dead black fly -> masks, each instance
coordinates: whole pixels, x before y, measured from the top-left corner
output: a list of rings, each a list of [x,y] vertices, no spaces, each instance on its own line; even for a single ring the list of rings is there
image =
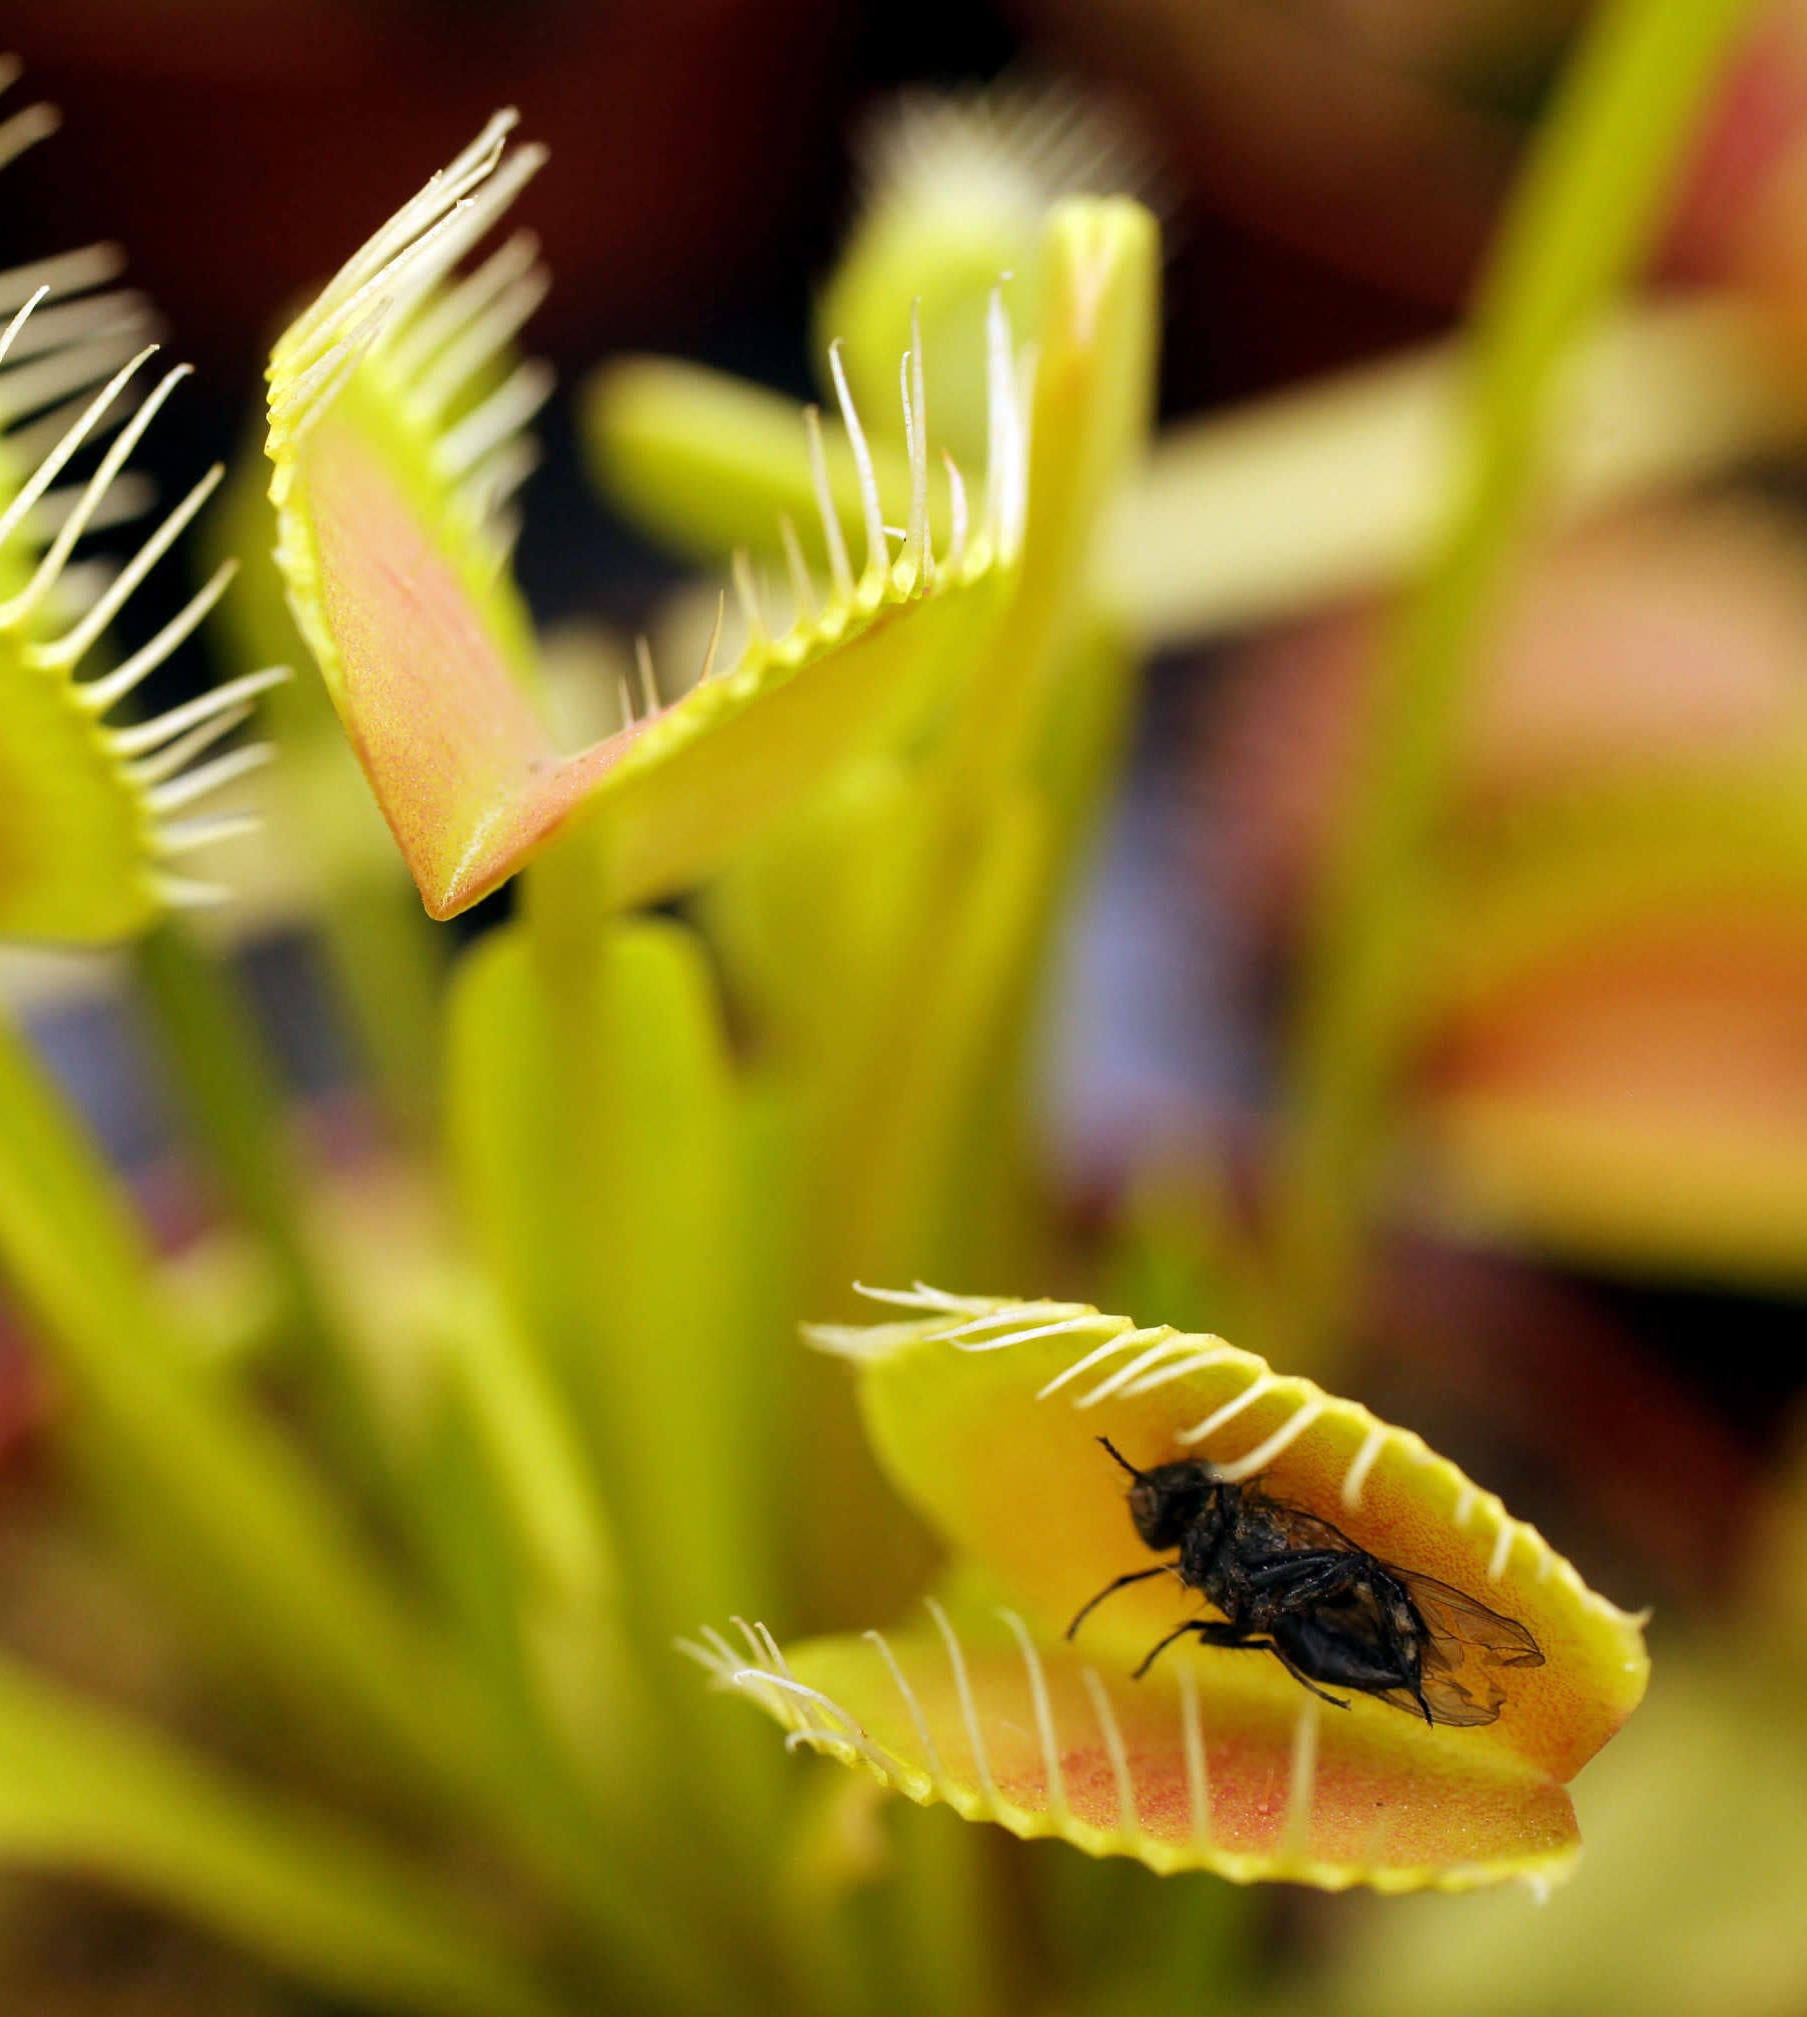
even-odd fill
[[[1159,1641],[1135,1671],[1138,1679],[1167,1647],[1190,1634],[1209,1646],[1270,1651],[1311,1693],[1341,1708],[1349,1705],[1319,1683],[1371,1695],[1434,1723],[1472,1727],[1496,1721],[1505,1696],[1498,1670],[1542,1665],[1544,1656],[1528,1630],[1449,1585],[1376,1559],[1328,1522],[1259,1491],[1224,1480],[1203,1459],[1183,1459],[1139,1470],[1102,1437],[1103,1446],[1134,1481],[1128,1496],[1135,1532],[1151,1550],[1178,1550],[1177,1559],[1118,1577],[1086,1603],[1067,1630],[1069,1639],[1102,1598],[1132,1583],[1170,1573],[1203,1596],[1222,1617],[1187,1620]]]

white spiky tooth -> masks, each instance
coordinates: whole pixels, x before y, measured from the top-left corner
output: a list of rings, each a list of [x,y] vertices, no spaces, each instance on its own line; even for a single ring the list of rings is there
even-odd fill
[[[53,106],[37,104],[25,108],[0,124],[0,167],[4,167],[38,142],[56,131],[60,124],[60,115]]]
[[[287,666],[269,666],[260,672],[247,672],[145,722],[133,722],[129,728],[108,728],[107,740],[131,766],[131,774],[142,785],[156,785],[250,717],[253,700],[288,678]]]
[[[57,582],[79,537],[92,525],[97,512],[134,448],[174,389],[191,371],[186,364],[173,367],[149,394],[113,442],[85,486],[77,494],[63,522],[23,590],[0,606],[0,629],[9,628],[34,611]]]
[[[926,445],[925,393],[920,350],[913,353],[918,436],[921,444],[920,468],[913,468],[912,517],[916,524],[914,543],[920,588],[925,592],[933,587],[936,573],[936,561],[929,521],[928,498],[928,471]]]
[[[985,522],[996,552],[1008,563],[1020,549],[1026,511],[1026,439],[1022,416],[1021,393],[1009,319],[1000,289],[993,289],[987,312],[988,415],[989,427]]]
[[[710,1673],[716,1687],[729,1686],[728,1676],[737,1664],[731,1660],[725,1662],[719,1654],[711,1648],[680,1635],[671,1641],[672,1649],[697,1663]]]
[[[105,241],[0,272],[0,313],[9,313],[41,288],[51,300],[58,299],[104,285],[118,276],[126,264],[122,247]]]
[[[635,661],[641,696],[648,716],[656,715],[660,710],[659,690],[650,642],[643,633],[635,639]]]
[[[304,401],[291,413],[280,416],[273,405],[271,412],[272,422],[282,419],[293,442],[299,444],[330,409],[339,392],[374,345],[379,326],[373,322],[359,332],[357,336],[322,359],[316,372],[309,372],[310,381]]]
[[[48,289],[40,286],[20,304],[12,315],[4,332],[0,334],[0,361],[4,361],[21,338],[21,333],[47,296]]]
[[[963,1647],[945,1610],[934,1597],[926,1597],[923,1602],[936,1627],[948,1656],[956,1695],[977,1780],[984,1799],[995,1810],[997,1788],[973,1694]]]
[[[738,602],[746,628],[749,647],[767,642],[768,632],[750,558],[745,549],[736,549],[731,558],[731,573]]]
[[[21,467],[34,467],[50,453],[85,412],[94,396],[90,386],[22,423],[5,425],[5,438],[9,451]],[[135,412],[143,397],[143,384],[134,377],[123,385],[111,403],[94,418],[88,437],[93,442],[104,438]]]
[[[427,185],[367,248],[373,265],[383,264],[391,254],[383,242],[393,228],[396,243],[415,237],[438,215],[466,203],[508,163],[518,161],[523,149],[510,156],[506,143],[519,123],[519,112],[511,106],[492,114],[482,130],[450,164],[430,177]],[[410,220],[409,211],[419,213]]]
[[[348,361],[354,361],[366,353],[374,342],[379,326],[377,318],[373,316],[366,321],[340,333],[340,340],[326,350],[306,367],[285,380],[272,395],[269,406],[270,418],[277,420],[301,414],[315,403],[325,385],[336,378]]]
[[[526,425],[550,396],[556,381],[551,367],[539,359],[522,362],[498,388],[439,438],[434,459],[442,474],[455,480],[506,438]]]
[[[105,493],[96,501],[85,522],[86,532],[104,531],[138,520],[156,499],[156,485],[149,479],[126,470],[115,478]],[[33,512],[30,523],[35,536],[44,540],[54,539],[79,507],[87,486],[71,485],[47,492]]]
[[[73,619],[91,609],[117,578],[119,571],[118,563],[108,558],[94,557],[69,563],[59,578],[54,595],[54,606],[60,615]]]
[[[420,301],[488,229],[547,158],[543,147],[520,147],[503,159],[500,137],[467,172],[444,171],[357,255],[283,339],[279,359],[284,373],[299,373],[344,336],[347,329],[373,313],[381,333],[401,332]],[[469,194],[488,179],[489,186],[476,195]]]
[[[919,1697],[907,1677],[890,1643],[882,1632],[870,1629],[861,1636],[876,1649],[904,1703],[919,1743],[925,1767],[932,1783],[940,1791],[945,1785],[944,1767]]]
[[[547,149],[538,143],[519,146],[500,160],[485,184],[457,205],[457,222],[439,242],[433,270],[422,279],[421,286],[429,288],[445,278],[460,259],[487,234],[549,157]],[[401,315],[397,315],[396,328],[403,327]],[[414,304],[411,299],[407,309],[411,314]]]
[[[829,560],[831,577],[836,600],[850,602],[854,593],[854,582],[844,535],[830,484],[819,408],[812,404],[806,407],[803,416],[815,495]]]
[[[270,763],[276,754],[274,744],[254,743],[235,748],[149,790],[145,802],[155,814],[161,815],[179,810],[231,782]]]
[[[475,268],[460,278],[440,299],[420,309],[413,319],[393,332],[386,348],[399,376],[413,378],[496,297],[537,264],[538,237],[530,231],[517,231]]]
[[[490,560],[492,580],[498,577],[509,564],[522,531],[522,518],[517,510],[505,509],[493,514],[480,531],[480,538]]]
[[[918,449],[918,431],[913,397],[912,374],[913,353],[907,348],[900,358],[899,378],[901,414],[905,438],[906,461],[912,476],[911,520],[902,535],[907,540],[914,529],[914,478]]]
[[[153,787],[173,777],[207,749],[247,721],[253,711],[249,701],[225,709],[179,736],[164,749],[131,764],[131,775],[141,788]]]
[[[169,621],[147,643],[115,669],[76,688],[79,699],[96,717],[105,715],[191,634],[215,605],[238,570],[238,560],[229,558]]]
[[[518,115],[511,107],[492,115],[478,135],[346,261],[318,296],[313,307],[297,326],[297,333],[331,315],[457,203],[471,189],[492,171],[501,157],[508,134],[518,122]]]
[[[793,601],[793,629],[803,628],[813,623],[816,615],[816,602],[808,566],[793,522],[788,514],[781,514],[779,522],[781,541],[784,549]]]
[[[270,667],[244,674],[146,721],[107,731],[109,745],[127,761],[149,757],[154,750],[166,756],[166,745],[201,728],[212,728],[217,735],[216,718],[233,715],[240,719],[256,697],[291,678],[287,667]]]
[[[908,1289],[893,1289],[856,1280],[852,1285],[854,1292],[866,1299],[902,1308],[945,1313],[950,1312],[983,1316],[995,1310],[1001,1314],[1005,1306],[995,1303],[993,1299],[959,1296],[917,1279]]]
[[[232,894],[230,888],[155,869],[149,877],[152,894],[164,907],[175,909],[196,909],[217,907],[229,901]]]
[[[718,594],[717,608],[699,673],[697,683],[701,685],[716,674],[716,661],[725,619],[725,592]]]
[[[934,562],[928,527],[928,466],[926,400],[920,319],[920,302],[913,302],[911,313],[911,345],[904,358],[901,370],[906,443],[911,477],[910,507],[904,554],[917,568],[919,585],[926,590],[932,583]]]
[[[221,842],[244,837],[262,830],[264,821],[257,815],[236,813],[200,816],[189,820],[172,822],[157,829],[154,843],[159,859],[172,859]]]
[[[156,346],[151,344],[129,360],[87,404],[83,412],[35,468],[4,513],[0,513],[0,548],[4,547],[17,528],[87,438],[120,391],[155,351]]]
[[[862,586],[881,581],[890,561],[879,493],[870,449],[848,386],[839,338],[829,348],[831,374],[854,461],[860,489],[867,542],[867,554]]]
[[[33,643],[26,651],[31,662],[44,669],[66,669],[79,662],[117,612],[200,510],[224,477],[224,465],[216,464],[193,486],[184,498],[168,513],[124,567],[108,592],[64,636],[46,643]]]
[[[950,502],[950,533],[945,563],[950,573],[958,575],[964,565],[969,527],[969,507],[964,479],[952,455],[944,449],[942,458],[948,481]]]
[[[720,1660],[725,1672],[731,1672],[741,1665],[741,1657],[716,1627],[706,1626],[702,1630],[702,1637]]]
[[[41,307],[48,293],[42,290],[31,299],[29,323],[15,317],[0,354],[14,364],[91,339],[116,337],[130,331],[141,344],[157,319],[146,297],[132,290],[120,290]]]
[[[869,208],[903,208],[912,215],[950,206],[964,212],[975,200],[1025,216],[1039,216],[1063,194],[1149,194],[1150,167],[1136,138],[1104,107],[1068,85],[992,85],[962,92],[911,91],[897,94],[857,137],[856,157]]]
[[[545,299],[551,285],[549,272],[542,266],[534,266],[503,290],[494,301],[468,324],[420,374],[409,395],[418,415],[428,424],[438,419],[473,377],[502,353]]]
[[[100,383],[144,346],[145,331],[141,328],[123,329],[96,335],[0,372],[0,425],[7,426],[48,409],[69,395]]]
[[[537,443],[528,435],[514,435],[500,442],[464,476],[458,490],[470,519],[480,527],[493,521],[500,510],[539,465],[543,457]]]
[[[387,325],[402,300],[412,303],[411,278],[420,272],[437,273],[436,254],[459,219],[455,210],[329,310],[324,308],[325,296],[279,343],[280,378],[302,377],[321,359],[346,342],[360,329],[368,329],[373,338]]]

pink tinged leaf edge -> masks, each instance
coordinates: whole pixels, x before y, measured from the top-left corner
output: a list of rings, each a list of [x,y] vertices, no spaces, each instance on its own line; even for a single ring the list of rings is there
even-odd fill
[[[400,489],[352,427],[328,413],[303,444],[299,495],[307,500],[321,610],[332,648],[334,703],[430,915],[448,919],[490,893],[563,826],[650,723],[644,719],[574,757],[560,757],[450,559],[435,544]]]
[[[787,1729],[786,1743],[858,1764],[921,1805],[944,1801],[970,1820],[992,1821],[1025,1838],[1056,1836],[1095,1856],[1128,1855],[1165,1874],[1204,1869],[1237,1882],[1292,1881],[1327,1888],[1463,1890],[1514,1879],[1543,1887],[1567,1875],[1579,1851],[1574,1813],[1565,1789],[1535,1773],[1449,1749],[1401,1718],[1396,1729],[1344,1718],[1308,1696],[1278,1697],[1231,1674],[1206,1686],[1185,1662],[1136,1683],[1061,1646],[1040,1647],[1016,1613],[953,1616],[931,1599],[929,1626],[807,1642],[786,1652],[764,1627],[740,1625],[744,1651],[713,1630],[682,1646],[724,1687],[746,1695]]]

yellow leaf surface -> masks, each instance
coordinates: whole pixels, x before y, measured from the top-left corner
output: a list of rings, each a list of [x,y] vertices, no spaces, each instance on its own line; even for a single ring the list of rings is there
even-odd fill
[[[929,1628],[808,1643],[783,1654],[767,1634],[739,1655],[724,1638],[693,1649],[812,1744],[864,1762],[898,1789],[1031,1834],[1057,1834],[1094,1853],[1132,1853],[1157,1869],[1208,1868],[1237,1879],[1286,1878],[1328,1886],[1461,1888],[1517,1875],[1543,1882],[1567,1870],[1578,1840],[1564,1785],[1637,1706],[1648,1676],[1640,1622],[1593,1592],[1542,1537],[1415,1436],[1215,1338],[1138,1325],[1082,1305],[968,1300],[921,1289],[900,1294],[910,1320],[868,1328],[817,1328],[813,1341],[856,1361],[867,1431],[890,1478],[946,1539],[967,1575]],[[1127,1515],[1123,1474],[1099,1439],[1106,1435],[1139,1469],[1189,1456],[1335,1526],[1353,1547],[1461,1592],[1532,1633],[1543,1663],[1500,1670],[1498,1719],[1476,1727],[1429,1726],[1376,1697],[1343,1688],[1347,1708],[1325,1705],[1261,1650],[1175,1645],[1138,1680],[1141,1661],[1199,1602],[1162,1575],[1120,1591],[1087,1616],[1075,1642],[1063,1636],[1079,1608],[1118,1576],[1154,1565]]]

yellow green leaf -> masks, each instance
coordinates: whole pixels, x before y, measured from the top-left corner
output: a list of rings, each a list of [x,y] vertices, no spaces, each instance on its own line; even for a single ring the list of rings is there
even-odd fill
[[[1430,551],[1459,461],[1465,360],[1461,344],[1444,342],[1166,431],[1145,474],[1114,516],[1100,568],[1103,590],[1152,645],[1174,645],[1245,629],[1399,581]],[[1579,346],[1564,393],[1563,428],[1552,444],[1551,507],[1565,519],[1587,519],[1637,496],[1681,486],[1753,457],[1798,445],[1807,416],[1787,363],[1750,304],[1710,293],[1630,306],[1606,321]]]
[[[44,301],[94,286],[96,269],[76,255],[49,263],[40,289],[0,286],[0,297],[20,304],[0,337],[0,578],[0,936],[77,943],[105,942],[142,930],[170,904],[206,902],[225,893],[179,872],[183,856],[246,830],[246,818],[198,810],[208,795],[266,758],[262,745],[208,754],[250,715],[253,698],[283,674],[255,672],[148,719],[118,723],[108,719],[205,617],[232,576],[228,562],[147,643],[120,662],[98,668],[111,620],[209,496],[221,472],[210,471],[167,515],[116,577],[97,587],[76,556],[85,533],[143,508],[127,461],[187,368],[170,369],[131,412],[129,388],[156,348],[142,343],[147,319],[134,297],[106,293],[43,308]],[[52,491],[70,459],[116,426],[120,430],[85,481]]]
[[[1214,1338],[1143,1327],[1083,1305],[968,1300],[921,1289],[893,1296],[911,1316],[879,1327],[816,1329],[813,1341],[856,1361],[868,1434],[891,1480],[948,1541],[965,1574],[931,1626],[890,1636],[810,1642],[784,1654],[764,1635],[742,1654],[718,1637],[692,1650],[788,1724],[795,1739],[863,1761],[895,1788],[1031,1834],[1057,1834],[1094,1853],[1133,1854],[1157,1868],[1397,1889],[1557,1877],[1572,1861],[1577,1837],[1564,1785],[1637,1706],[1648,1674],[1640,1623],[1591,1591],[1539,1535],[1414,1436]],[[1544,1659],[1486,1677],[1501,1698],[1496,1720],[1474,1727],[1426,1724],[1358,1691],[1344,1708],[1328,1708],[1270,1658],[1239,1649],[1173,1649],[1137,1680],[1144,1657],[1195,1605],[1162,1576],[1122,1590],[1086,1617],[1076,1642],[1063,1636],[1078,1610],[1117,1576],[1154,1565],[1128,1520],[1122,1473],[1097,1437],[1106,1435],[1139,1467],[1191,1455],[1331,1524],[1381,1561],[1446,1584],[1529,1631]]]
[[[1314,1977],[1309,2006],[1359,2017],[1392,2017],[1401,2010],[1461,2009],[1467,2017],[1546,2017],[1555,2012],[1634,2008],[1646,2017],[1709,2017],[1720,2011],[1791,2013],[1807,2001],[1807,1951],[1800,1938],[1800,1871],[1807,1858],[1807,1806],[1798,1795],[1807,1771],[1807,1741],[1798,1707],[1798,1667],[1773,1667],[1720,1616],[1707,1643],[1680,1646],[1664,1660],[1662,1687],[1587,1785],[1588,1857],[1579,1881],[1533,1916],[1507,1895],[1473,1900],[1452,1916],[1427,1899],[1405,1902],[1356,1929],[1327,1975]]]
[[[1507,1240],[1642,1277],[1730,1281],[1789,1290],[1807,1280],[1807,1169],[1798,1029],[1807,989],[1807,947],[1798,899],[1780,900],[1751,881],[1661,919],[1633,917],[1599,930],[1590,941],[1510,977],[1441,1032],[1420,1073],[1415,1126],[1434,1172],[1428,1192],[1465,1234]]]
[[[781,564],[785,558],[782,526],[788,517],[812,565],[828,564],[803,404],[784,395],[682,360],[631,356],[601,368],[586,389],[582,413],[593,467],[612,502],[676,551],[717,564],[740,547]],[[846,428],[826,419],[821,429],[828,484],[838,515],[857,519],[862,513],[861,477]],[[868,443],[879,494],[891,524],[907,506],[910,489],[909,457],[893,442],[875,437]],[[930,499],[937,539],[947,536],[947,498],[938,483]],[[907,330],[892,359],[910,342]]]
[[[645,902],[685,887],[856,748],[891,738],[951,686],[983,641],[1021,541],[1026,447],[1007,333],[993,333],[994,455],[985,507],[950,504],[947,543],[932,538],[921,368],[906,374],[911,504],[901,553],[892,554],[858,416],[845,398],[842,414],[858,469],[866,558],[856,578],[825,470],[814,486],[830,579],[818,585],[798,548],[785,622],[769,621],[750,567],[736,571],[751,636],[734,666],[704,669],[688,693],[661,706],[649,663],[645,714],[586,750],[561,755],[527,688],[533,656],[518,602],[506,585],[499,500],[528,464],[518,430],[546,387],[526,365],[448,424],[447,412],[538,296],[530,273],[513,274],[509,243],[458,282],[447,277],[540,162],[537,149],[502,150],[512,120],[505,114],[359,252],[277,344],[270,371],[270,442],[281,562],[294,611],[377,798],[432,915],[448,917],[488,893],[567,827],[588,826],[600,902]]]
[[[1578,1842],[1567,1792],[1494,1756],[1464,1755],[1450,1738],[1379,1710],[1380,1726],[1355,1726],[1281,1676],[1286,1694],[1265,1684],[1258,1660],[1221,1655],[1228,1671],[1208,1676],[1183,1660],[1138,1680],[1083,1650],[1035,1639],[1017,1611],[939,1605],[926,1623],[887,1633],[811,1640],[786,1652],[766,1643],[738,1654],[724,1641],[709,1649],[716,1673],[766,1708],[798,1743],[865,1765],[886,1784],[922,1803],[945,1801],[969,1819],[995,1821],[1022,1837],[1057,1836],[1094,1855],[1129,1855],[1164,1873],[1204,1869],[1237,1881],[1288,1880],[1337,1889],[1362,1882],[1383,1890],[1462,1889],[1514,1877],[1547,1880],[1566,1874]]]
[[[1436,1173],[1422,1193],[1462,1228],[1635,1273],[1791,1285],[1807,1278],[1807,1158],[1797,1028],[1807,989],[1807,938],[1801,926],[1807,852],[1799,763],[1786,749],[1773,764],[1652,765],[1625,779],[1545,796],[1494,831],[1445,851],[1447,879],[1422,1017],[1414,1127]]]
[[[1070,90],[1017,86],[954,94],[908,94],[886,110],[864,137],[866,191],[859,218],[817,308],[821,340],[844,339],[847,373],[857,401],[879,411],[896,371],[895,358],[921,334],[929,361],[929,390],[956,456],[978,454],[988,426],[985,302],[1001,275],[1009,274],[1013,312],[1025,329],[1040,326],[1058,255],[1045,230],[1049,212],[1062,198],[1130,191],[1142,180],[1141,161],[1125,132]]]
[[[8,1862],[96,1879],[146,1900],[178,1909],[302,1981],[375,2007],[485,2017],[548,2017],[563,2007],[507,1950],[502,1924],[487,1925],[468,1899],[357,1830],[262,1795],[109,1711],[81,1701],[9,1662],[0,1664],[0,1849]]]

